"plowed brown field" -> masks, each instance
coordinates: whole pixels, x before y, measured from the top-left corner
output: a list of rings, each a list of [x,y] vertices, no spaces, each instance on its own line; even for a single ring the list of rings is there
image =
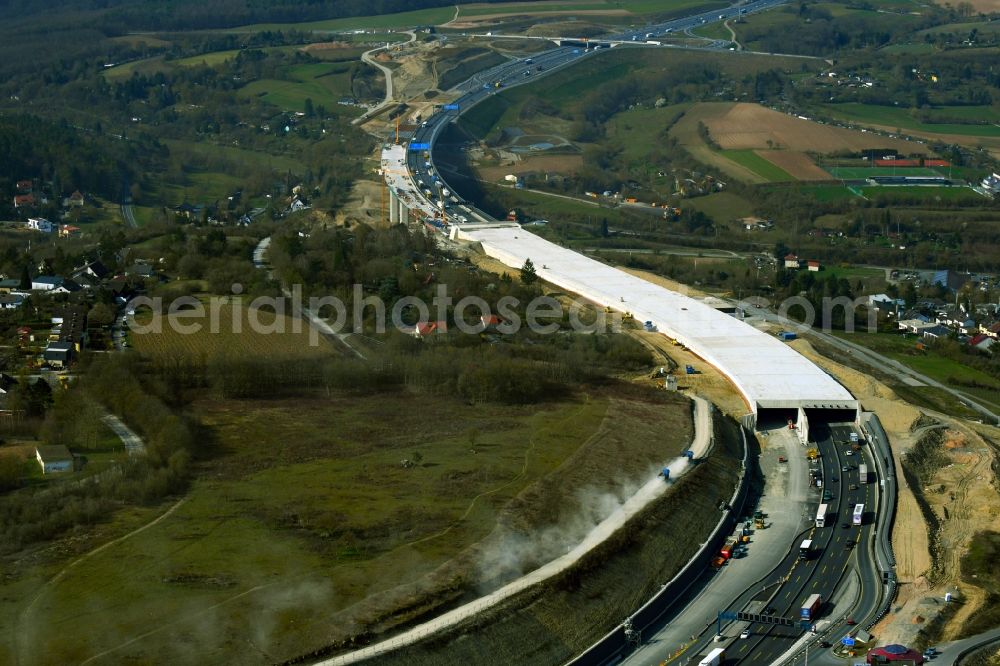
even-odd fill
[[[815,164],[811,158],[804,153],[795,151],[755,150],[757,154],[790,174],[799,180],[831,180],[832,176]]]
[[[830,153],[843,150],[858,150],[875,147],[897,149],[901,154],[929,153],[925,145],[817,123],[782,113],[752,103],[706,103],[693,106],[688,114],[700,117],[709,130],[712,139],[724,149],[779,149],[789,151],[805,151],[817,153]]]

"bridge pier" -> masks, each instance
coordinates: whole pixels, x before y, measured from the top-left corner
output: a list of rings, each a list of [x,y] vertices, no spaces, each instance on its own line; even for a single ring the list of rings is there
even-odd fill
[[[402,200],[397,197],[397,203],[398,207],[397,214],[397,222],[405,224],[408,220],[408,208]]]
[[[389,218],[390,224],[395,224],[399,223],[399,207],[401,202],[395,192],[390,190],[389,213]]]

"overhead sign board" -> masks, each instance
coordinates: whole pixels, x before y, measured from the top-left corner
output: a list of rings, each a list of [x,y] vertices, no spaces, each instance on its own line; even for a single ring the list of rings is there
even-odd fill
[[[409,150],[414,151],[430,150],[430,143],[411,142],[409,145]]]
[[[453,104],[447,104],[443,105],[443,109],[446,110],[452,111],[456,111],[460,110],[460,106],[457,104],[451,103]]]

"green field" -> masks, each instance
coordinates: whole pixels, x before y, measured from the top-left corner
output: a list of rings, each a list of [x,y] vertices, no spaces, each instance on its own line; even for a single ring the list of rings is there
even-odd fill
[[[819,201],[839,201],[852,198],[856,196],[852,191],[845,187],[836,185],[817,185],[813,186],[803,186],[797,189],[801,192],[814,197]]]
[[[932,200],[960,200],[965,199],[984,204],[987,200],[970,188],[964,187],[920,186],[876,186],[859,188],[863,195],[868,198],[890,198],[897,197],[918,198]]]
[[[881,269],[855,266],[826,266],[824,265],[822,269],[825,275],[840,278],[844,278],[852,281],[859,280],[870,281],[877,280],[885,283],[885,271]]]
[[[877,176],[929,176],[933,177],[942,176],[947,176],[947,168],[943,169],[944,173],[939,170],[932,168],[910,167],[881,167],[874,166],[870,167],[822,167],[835,178],[851,180],[864,179]]]
[[[752,202],[737,194],[730,192],[718,192],[705,196],[687,199],[678,205],[705,213],[718,222],[722,222],[752,215],[754,207]]]
[[[311,99],[315,106],[323,105],[329,112],[335,113],[339,110],[338,101],[343,97],[352,95],[350,78],[346,75],[349,65],[343,64],[311,63],[291,67],[286,70],[288,80],[268,79],[254,81],[241,88],[238,94],[248,97],[257,97],[285,111],[305,111],[305,99]],[[343,113],[360,114],[360,110],[352,109]]]
[[[732,161],[750,170],[771,182],[793,181],[797,180],[788,173],[751,150],[722,150],[718,153]]]
[[[1000,407],[1000,381],[982,371],[938,354],[931,349],[927,351],[917,351],[916,344],[922,340],[913,335],[901,335],[885,333],[848,335],[844,333],[837,333],[837,335],[890,357],[939,382],[978,398],[994,410]],[[984,386],[977,388],[970,388],[964,383],[976,383]]]
[[[711,39],[722,40],[730,40],[732,35],[722,22],[716,21],[716,22],[695,28],[692,32],[697,35]]]
[[[936,49],[932,44],[920,43],[912,44],[893,44],[880,49],[879,53],[886,53],[895,55],[904,54],[924,54],[931,53]]]
[[[505,15],[534,14],[560,12],[617,12],[623,10],[635,15],[661,14],[666,12],[673,13],[694,7],[709,6],[722,6],[717,2],[707,2],[703,0],[670,0],[666,2],[659,0],[591,0],[584,2],[528,3],[522,2],[489,4],[483,3],[463,4],[459,6],[459,19],[490,15]]]
[[[225,32],[254,32],[287,30],[296,30],[308,32],[331,32],[361,29],[372,30],[391,28],[410,28],[420,25],[437,25],[450,21],[456,12],[453,6],[418,10],[398,13],[294,23],[268,23],[247,25],[229,29]]]
[[[222,199],[235,190],[240,189],[243,185],[242,179],[230,173],[210,171],[186,173],[186,180],[184,184],[162,183],[159,188],[159,195],[162,200],[174,206],[187,202],[200,204],[209,203]]]
[[[992,106],[939,107],[930,111],[931,118],[938,117],[948,117],[968,120],[970,124],[942,123],[929,123],[920,121],[912,115],[909,109],[905,108],[871,105],[857,103],[821,104],[821,109],[834,117],[862,123],[934,133],[992,137],[1000,137],[1000,127],[997,123],[997,112]],[[977,121],[984,124],[971,124]]]
[[[456,570],[438,567],[492,532],[502,515],[526,527],[546,525],[579,505],[577,493],[589,483],[588,475],[629,478],[652,461],[679,454],[691,434],[688,405],[653,395],[647,401],[601,394],[584,395],[558,403],[525,406],[469,405],[461,401],[425,395],[387,393],[378,398],[337,396],[251,401],[201,400],[193,406],[216,448],[182,502],[166,519],[98,553],[47,585],[57,568],[43,564],[1,583],[0,618],[18,633],[22,656],[29,650],[40,663],[80,663],[101,652],[107,662],[205,663],[212,654],[229,663],[257,663],[263,649],[269,662],[284,661],[358,630],[349,617],[362,624],[382,606],[412,603],[413,596],[399,587],[418,581],[442,590],[430,603],[449,603],[454,590],[466,584]],[[102,530],[107,536],[127,533],[155,516],[142,510],[118,513]],[[72,616],[73,630],[38,641],[39,627],[56,625]],[[629,461],[616,460],[618,447],[629,450]],[[515,514],[503,514],[514,498],[519,498]],[[21,614],[28,599],[38,596],[29,613]]]
[[[208,164],[214,162],[227,162],[232,165],[231,170],[237,172],[252,167],[266,168],[278,171],[300,171],[303,167],[303,163],[297,155],[281,155],[243,148],[206,142],[170,139],[164,139],[163,143],[167,145],[172,155],[182,156],[188,165]]]

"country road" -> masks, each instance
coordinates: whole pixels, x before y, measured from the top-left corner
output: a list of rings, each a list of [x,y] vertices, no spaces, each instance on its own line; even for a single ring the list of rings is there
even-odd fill
[[[142,439],[116,416],[111,414],[103,416],[101,420],[119,437],[130,456],[139,454],[145,452],[145,445]]]
[[[383,101],[360,116],[352,121],[352,124],[361,124],[380,112],[394,101],[393,78],[393,70],[375,61],[372,55],[377,52],[385,50],[391,47],[387,46],[380,46],[365,52],[361,56],[361,60],[367,64],[377,68],[383,73],[386,83],[386,93]],[[416,40],[416,32],[412,31],[402,31],[406,34],[411,35],[408,41],[398,45],[399,46],[412,43]]]

